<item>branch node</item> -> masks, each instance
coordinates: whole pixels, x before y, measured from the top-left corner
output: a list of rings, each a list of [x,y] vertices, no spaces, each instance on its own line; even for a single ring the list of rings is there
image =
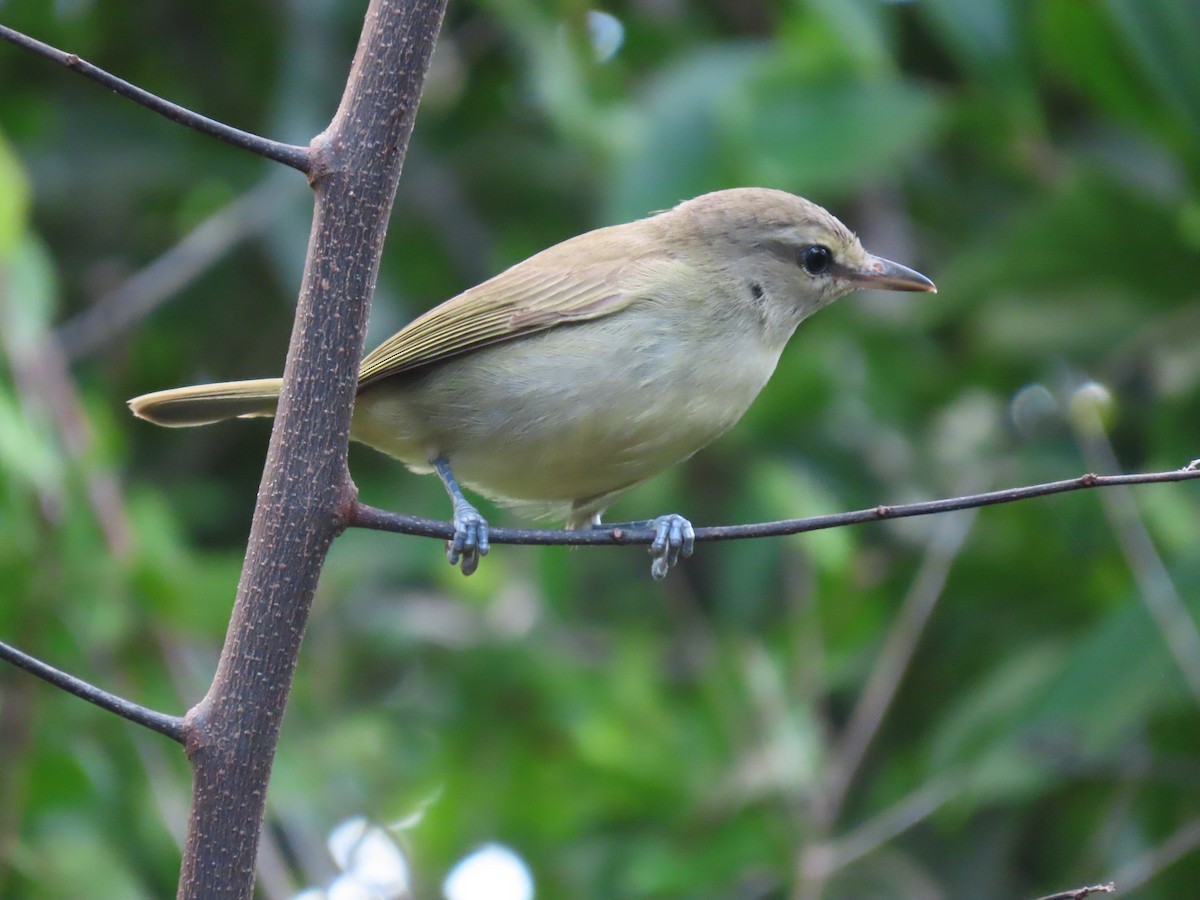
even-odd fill
[[[309,184],[314,187],[329,176],[336,168],[331,161],[331,150],[329,137],[327,132],[323,132],[313,137],[308,146],[308,163],[307,176]]]
[[[341,496],[332,514],[332,522],[336,535],[340,535],[348,528],[352,526],[358,517],[359,502],[358,500],[359,492],[348,471],[346,471],[339,492]]]

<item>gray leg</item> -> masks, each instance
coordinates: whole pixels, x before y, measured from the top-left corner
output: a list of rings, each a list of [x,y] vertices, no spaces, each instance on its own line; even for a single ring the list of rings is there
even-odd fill
[[[608,529],[617,528],[632,529],[655,528],[655,538],[649,548],[649,552],[653,559],[651,570],[652,577],[657,581],[664,580],[669,571],[678,561],[681,555],[686,558],[693,554],[695,536],[693,527],[688,520],[677,514],[667,514],[651,520],[636,522],[613,524],[601,524],[597,515],[592,522],[592,527]]]
[[[453,501],[453,523],[456,531],[453,539],[447,542],[447,558],[451,565],[460,565],[463,575],[471,575],[477,568],[481,557],[487,555],[489,549],[488,524],[484,518],[465,497],[454,476],[448,460],[442,455],[430,461]]]

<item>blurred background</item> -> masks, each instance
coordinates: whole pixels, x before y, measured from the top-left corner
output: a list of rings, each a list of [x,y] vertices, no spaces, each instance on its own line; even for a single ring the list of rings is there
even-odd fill
[[[321,582],[272,781],[259,882],[260,897],[633,898],[1026,898],[1115,878],[1128,897],[1194,897],[1200,878],[1200,484],[1073,494],[971,513],[702,547],[661,586],[650,581],[643,550],[497,547],[470,580],[449,568],[436,541],[353,531],[336,542]],[[368,347],[429,307],[552,242],[714,189],[756,184],[794,190],[830,208],[876,252],[915,266],[938,282],[939,295],[854,295],[803,325],[759,403],[730,435],[617,505],[614,520],[681,511],[700,526],[810,515],[1109,471],[1173,469],[1200,455],[1200,7],[1192,0],[630,0],[601,7],[565,0],[451,0],[392,217]],[[141,703],[180,713],[204,694],[225,632],[268,436],[265,421],[168,432],[130,418],[125,398],[168,386],[281,372],[312,208],[304,178],[165,122],[50,63],[0,47],[0,638]],[[190,780],[179,748],[9,668],[0,668],[0,896],[120,898],[173,895]],[[305,144],[335,110],[366,4],[311,0],[7,0],[0,20],[204,114],[267,135]],[[351,469],[367,503],[429,516],[449,514],[440,484],[357,447]],[[485,505],[496,525],[520,521]]]

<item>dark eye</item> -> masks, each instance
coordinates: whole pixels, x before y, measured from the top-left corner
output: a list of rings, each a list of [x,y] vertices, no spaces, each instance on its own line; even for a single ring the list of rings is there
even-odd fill
[[[825,273],[829,268],[833,259],[832,251],[827,247],[822,245],[810,245],[800,249],[798,256],[798,261],[802,268],[809,274],[815,276]]]

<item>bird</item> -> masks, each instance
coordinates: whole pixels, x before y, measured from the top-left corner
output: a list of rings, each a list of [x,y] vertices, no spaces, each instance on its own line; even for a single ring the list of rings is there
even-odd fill
[[[489,550],[488,523],[463,492],[461,484],[490,499],[565,519],[567,529],[601,527],[601,516],[616,498],[670,466],[684,461],[734,426],[766,384],[796,327],[809,316],[857,288],[935,293],[935,283],[915,270],[867,252],[855,234],[823,207],[783,190],[749,187],[713,191],[632,222],[598,228],[551,246],[422,314],[367,355],[360,364],[350,437],[398,460],[415,473],[438,475],[452,500],[454,536],[447,544],[447,560],[469,576]],[[183,387],[148,393],[128,401],[134,415],[162,426],[180,427],[275,414],[282,381],[270,378]],[[694,548],[694,528],[682,515],[669,514],[630,525],[654,528],[651,574],[657,581]]]

